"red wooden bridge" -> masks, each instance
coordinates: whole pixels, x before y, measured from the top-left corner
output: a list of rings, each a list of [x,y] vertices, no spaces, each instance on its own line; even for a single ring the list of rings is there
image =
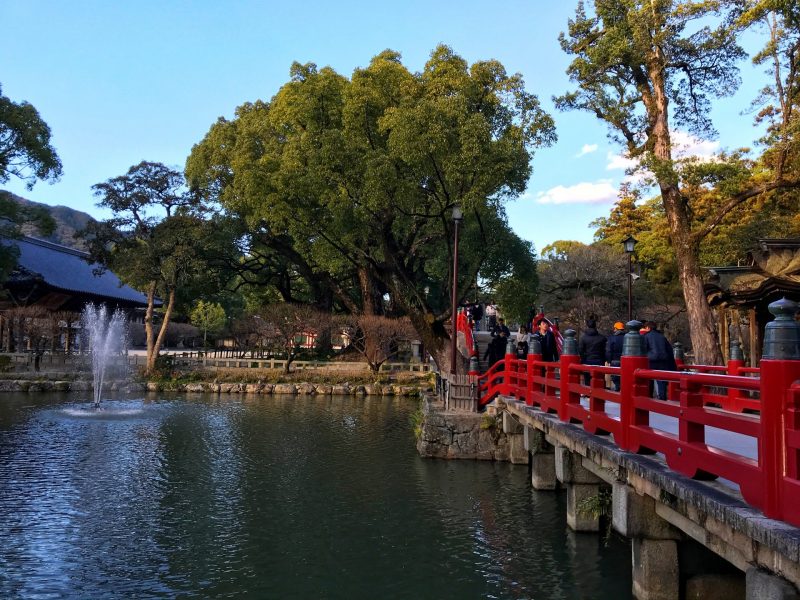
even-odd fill
[[[620,367],[581,365],[574,330],[565,331],[563,354],[558,362],[543,362],[537,342],[532,344],[527,359],[517,359],[510,344],[507,355],[486,373],[469,372],[475,390],[479,390],[478,409],[484,407],[499,395],[515,398],[567,422],[581,424],[585,431],[600,436],[610,436],[616,446],[631,453],[661,453],[671,469],[690,477],[704,479],[721,478],[738,486],[745,501],[769,517],[800,525],[800,325],[794,321],[797,305],[784,299],[769,306],[776,319],[766,326],[764,354],[759,368],[746,368],[739,352],[726,366],[690,366],[679,364],[679,372],[649,370],[638,329],[641,323],[630,321]],[[653,399],[651,391],[655,380],[668,381],[668,400]],[[620,391],[608,390],[606,382],[608,375],[620,376]],[[589,385],[584,385],[584,373],[589,375]]]

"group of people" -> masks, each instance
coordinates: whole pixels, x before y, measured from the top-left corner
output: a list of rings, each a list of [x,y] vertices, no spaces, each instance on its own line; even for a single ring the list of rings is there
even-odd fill
[[[484,304],[476,302],[464,306],[468,319],[473,330],[477,331],[481,331],[481,324],[485,316],[486,319],[486,331],[494,332],[498,323],[498,313],[496,305],[490,303]]]
[[[599,333],[596,318],[589,318],[579,340],[578,350],[582,364],[620,367],[623,350],[625,326],[621,321],[614,323],[612,333],[607,336]],[[525,326],[521,326],[516,336],[514,348],[517,358],[525,360],[533,339],[537,340],[541,349],[541,361],[554,362],[559,359],[557,343],[549,322],[541,317],[533,320],[533,332],[529,332]],[[654,321],[647,321],[640,330],[650,369],[675,371],[677,367],[674,357],[672,345],[658,329]],[[486,350],[484,357],[490,367],[505,357],[511,333],[502,317],[496,317],[492,322],[491,332],[492,339]],[[667,399],[667,381],[655,381],[656,398]],[[620,391],[620,376],[612,375],[611,381],[614,391]],[[589,385],[591,376],[584,372],[584,384]]]
[[[625,328],[623,322],[615,322],[612,334],[607,337],[597,331],[597,324],[595,318],[591,318],[586,321],[586,328],[580,337],[578,349],[582,364],[620,366],[624,340]],[[658,331],[656,323],[652,321],[647,321],[640,330],[644,344],[644,349],[648,359],[648,368],[653,369],[673,371],[677,369],[672,346],[662,333]],[[656,381],[656,396],[660,399],[666,399],[667,391],[667,381]],[[615,375],[611,377],[613,388],[618,392],[620,387],[620,377]],[[584,379],[585,385],[589,385],[590,374],[584,373]]]
[[[531,343],[535,338],[539,342],[542,352],[542,360],[551,362],[558,361],[558,352],[556,340],[548,321],[544,318],[534,321],[535,330],[530,334],[525,326],[521,326],[516,336],[515,343],[515,351],[517,358],[523,359],[527,356]],[[506,353],[508,341],[511,334],[509,329],[506,325],[503,318],[498,318],[496,327],[492,331],[492,339],[485,353],[484,358],[490,366],[503,359]]]

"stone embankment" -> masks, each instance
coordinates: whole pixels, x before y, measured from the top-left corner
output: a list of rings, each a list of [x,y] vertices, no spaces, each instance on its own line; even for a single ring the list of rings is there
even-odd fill
[[[200,382],[185,383],[169,382],[144,382],[114,381],[108,384],[109,391],[115,391],[132,393],[153,392],[178,392],[224,394],[264,394],[371,396],[391,396],[414,397],[419,395],[420,391],[427,391],[428,385],[423,386],[380,384],[357,385],[346,383],[336,385],[309,383],[234,383]],[[51,392],[89,392],[94,388],[91,380],[43,379],[10,379],[0,380],[0,393]]]
[[[224,394],[237,393],[258,394],[321,395],[354,396],[398,396],[413,397],[419,395],[421,388],[417,386],[378,384],[354,385],[347,383],[340,384],[294,383],[233,383],[199,382],[177,384],[170,382],[150,382],[145,385],[148,392],[178,392]]]
[[[19,379],[0,380],[0,393],[13,393],[62,392],[90,392],[93,388],[92,381],[81,380]],[[130,382],[112,382],[107,386],[110,391],[128,392],[132,393],[146,391],[146,385],[142,383]]]
[[[417,451],[424,458],[464,459],[507,461],[518,464],[528,464],[529,456],[522,443],[521,436],[508,436],[503,430],[502,421],[496,415],[445,411],[441,403],[431,396],[425,396],[422,407],[423,416],[417,442]]]

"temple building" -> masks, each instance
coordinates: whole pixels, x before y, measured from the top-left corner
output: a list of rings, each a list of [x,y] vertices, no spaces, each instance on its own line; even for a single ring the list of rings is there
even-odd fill
[[[756,250],[749,252],[743,266],[713,267],[708,269],[710,276],[705,286],[706,295],[710,306],[716,309],[718,318],[720,343],[727,359],[731,340],[739,340],[751,365],[755,367],[760,359],[765,325],[773,319],[767,308],[770,303],[784,297],[796,302],[800,301],[800,239],[760,239]]]
[[[113,272],[101,269],[100,265],[90,262],[88,253],[32,237],[22,237],[17,239],[3,238],[0,243],[17,248],[19,253],[16,266],[5,283],[0,286],[0,343],[5,351],[18,350],[30,350],[33,344],[31,331],[22,332],[22,328],[47,330],[48,345],[51,351],[68,350],[75,343],[73,331],[78,327],[77,317],[87,303],[104,304],[111,310],[122,309],[130,315],[131,320],[137,320],[136,312],[142,313],[147,304],[146,295],[121,282]]]

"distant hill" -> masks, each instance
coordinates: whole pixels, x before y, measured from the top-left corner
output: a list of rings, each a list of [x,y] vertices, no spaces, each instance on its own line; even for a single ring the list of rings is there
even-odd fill
[[[75,233],[85,228],[88,223],[95,220],[89,214],[60,205],[54,206],[31,201],[11,193],[12,198],[21,205],[44,207],[56,222],[56,228],[51,236],[43,236],[34,225],[28,224],[22,226],[23,234],[43,239],[65,246],[81,250],[87,250],[85,242],[74,237]]]

